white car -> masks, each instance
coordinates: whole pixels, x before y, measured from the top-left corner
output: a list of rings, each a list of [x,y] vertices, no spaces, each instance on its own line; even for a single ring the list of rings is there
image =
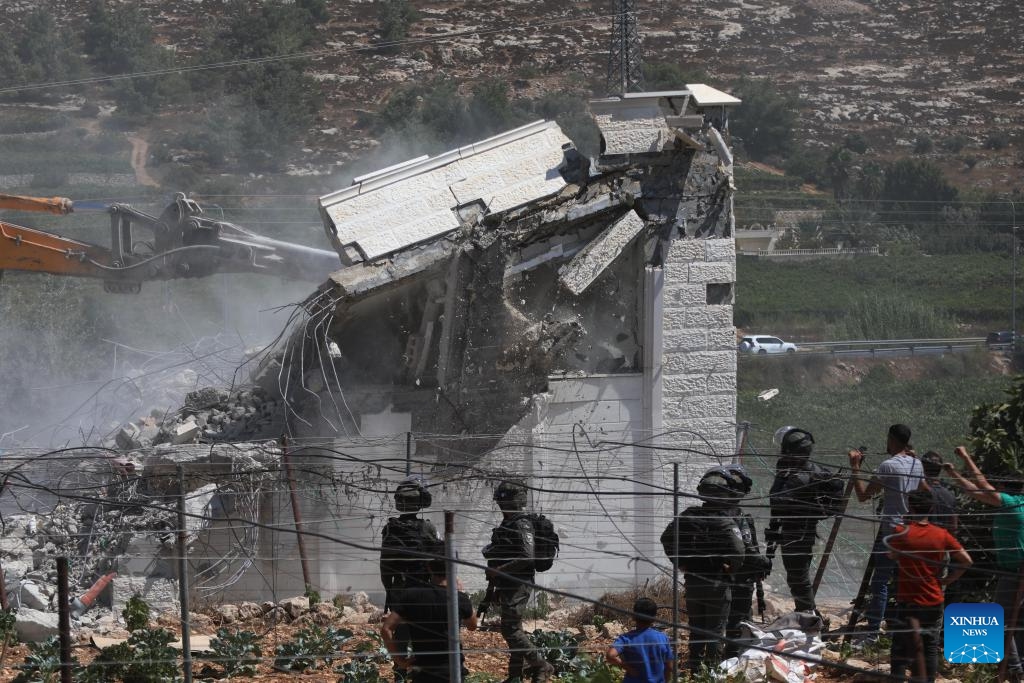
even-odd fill
[[[767,354],[790,353],[795,353],[797,349],[796,345],[792,343],[786,342],[776,337],[761,335],[747,335],[742,338],[739,344],[739,351],[748,353]]]

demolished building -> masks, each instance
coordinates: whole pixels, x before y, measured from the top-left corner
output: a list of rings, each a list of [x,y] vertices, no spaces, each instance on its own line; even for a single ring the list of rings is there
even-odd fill
[[[176,464],[199,473],[188,493],[214,515],[194,536],[206,552],[190,561],[194,576],[205,571],[211,591],[199,596],[220,601],[280,599],[314,588],[323,596],[360,589],[381,596],[376,551],[395,482],[411,474],[427,477],[434,492],[434,510],[456,509],[460,557],[474,563],[498,517],[490,501],[493,487],[503,475],[529,478],[533,505],[550,516],[563,539],[562,556],[542,582],[592,594],[631,584],[664,569],[657,539],[672,510],[672,462],[679,462],[685,491],[706,467],[731,457],[735,449],[736,354],[732,310],[735,275],[732,157],[728,137],[728,112],[739,100],[701,84],[670,92],[633,93],[590,103],[601,137],[601,154],[593,160],[582,155],[554,122],[539,121],[434,157],[423,157],[366,175],[319,200],[324,225],[343,265],[303,306],[303,317],[264,360],[250,389],[236,393],[198,392],[176,414],[126,427],[116,435],[142,482]],[[162,555],[160,531],[135,527],[97,571],[116,569],[133,591],[131,577],[153,578],[147,557]],[[246,515],[258,530],[242,542],[219,529],[215,518],[237,519],[237,491],[224,486],[205,487],[213,461],[245,480]],[[261,462],[256,471],[225,457],[222,442],[274,438],[287,431],[299,484],[284,485],[275,446],[243,450],[242,462]],[[293,525],[296,510],[307,530],[301,549]],[[465,570],[466,586],[482,587],[482,573]],[[208,567],[218,547],[231,561]],[[175,578],[165,566],[158,578]]]
[[[375,503],[342,501],[327,514],[313,505],[306,513],[312,526],[338,536],[374,544],[390,510],[386,484],[402,478],[401,456],[410,457],[410,468],[436,485],[435,507],[488,509],[495,477],[508,473],[532,478],[533,504],[554,518],[565,538],[604,538],[595,557],[557,564],[544,578],[556,584],[602,590],[654,572],[658,536],[671,507],[671,488],[673,460],[683,461],[683,486],[735,450],[736,357],[732,307],[734,293],[733,164],[727,134],[728,112],[739,100],[702,84],[681,91],[631,94],[590,103],[603,146],[597,159],[583,158],[555,123],[539,121],[435,157],[423,157],[358,178],[348,187],[320,198],[327,233],[345,265],[307,303],[309,317],[302,334],[281,357],[296,438],[332,440],[324,466],[338,478],[358,467],[337,457],[339,451],[383,463],[385,484],[375,485]],[[354,587],[379,592],[373,555],[318,543],[318,584],[329,592]],[[494,520],[480,513],[466,520],[459,534],[463,558],[477,559]],[[610,496],[611,522],[587,518],[597,506],[595,488]],[[333,520],[369,513],[373,521],[363,535]],[[406,453],[405,434],[420,435]]]

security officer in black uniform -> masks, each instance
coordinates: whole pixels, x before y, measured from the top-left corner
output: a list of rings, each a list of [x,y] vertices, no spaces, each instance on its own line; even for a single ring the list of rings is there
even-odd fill
[[[535,580],[534,559],[534,526],[525,510],[527,503],[527,488],[520,481],[502,481],[495,490],[494,499],[503,514],[501,524],[492,531],[491,542],[482,550],[488,566],[487,577],[493,592],[493,598],[500,608],[500,630],[510,650],[506,683],[522,680],[525,673],[535,683],[546,683],[554,672],[554,668],[535,647],[523,628],[524,611],[531,596],[531,587]]]
[[[740,622],[752,620],[752,606],[756,583],[766,577],[771,571],[770,561],[762,554],[753,517],[742,510],[737,499],[735,507],[729,510],[741,533],[745,552],[743,562],[740,568],[732,572],[731,600],[726,625],[726,636],[733,641],[741,637]],[[752,481],[742,466],[737,464],[718,468],[729,475],[730,485],[738,493],[740,498],[747,496],[752,489]],[[739,655],[740,644],[736,642],[727,642],[724,648],[724,657],[728,659]]]
[[[813,588],[811,584],[810,569],[818,522],[830,515],[828,509],[841,500],[844,483],[835,474],[809,461],[814,445],[813,434],[803,429],[791,428],[781,437],[781,456],[777,463],[775,479],[770,490],[771,521],[766,536],[768,543],[778,543],[786,573],[786,580],[794,600],[796,611],[816,611]]]
[[[380,564],[380,573],[386,596],[385,607],[386,612],[401,590],[414,586],[430,585],[430,581],[425,559],[418,555],[411,555],[406,551],[421,552],[441,542],[433,522],[418,516],[419,511],[430,506],[432,502],[432,494],[421,479],[411,478],[400,482],[394,494],[395,506],[400,515],[389,519],[383,530]]]
[[[684,572],[684,589],[690,632],[688,670],[697,675],[703,666],[712,670],[722,659],[722,643],[731,601],[732,575],[743,567],[745,549],[741,532],[734,517],[737,502],[742,496],[743,484],[739,476],[723,468],[714,468],[703,474],[696,491],[703,502],[701,506],[689,507],[668,525],[660,539],[673,565]],[[673,549],[676,538],[679,544]]]
[[[432,522],[417,515],[419,511],[430,506],[432,502],[432,494],[421,479],[411,478],[400,482],[394,494],[395,506],[400,515],[389,519],[383,530],[381,547],[380,568],[381,580],[385,590],[385,612],[391,612],[403,592],[408,588],[430,586],[430,577],[426,560],[420,555],[410,555],[409,551],[418,553],[429,552],[443,545]],[[404,644],[409,638],[407,624],[399,622],[397,626],[397,639]],[[395,679],[398,683],[404,679],[405,671],[396,665],[395,670]]]

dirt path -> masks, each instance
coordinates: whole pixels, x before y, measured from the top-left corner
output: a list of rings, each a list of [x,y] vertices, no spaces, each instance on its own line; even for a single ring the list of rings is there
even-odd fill
[[[135,173],[138,184],[143,186],[158,187],[159,183],[150,175],[146,166],[146,162],[148,155],[148,142],[144,139],[137,136],[131,135],[127,137],[132,146],[131,157],[131,165]]]

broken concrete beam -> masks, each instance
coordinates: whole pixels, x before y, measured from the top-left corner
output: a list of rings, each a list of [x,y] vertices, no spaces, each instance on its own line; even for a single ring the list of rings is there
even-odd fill
[[[732,152],[718,130],[714,128],[709,128],[709,136],[723,165],[730,174],[732,172],[733,160]]]
[[[19,641],[25,643],[43,642],[53,636],[58,635],[58,613],[45,612],[30,608],[21,607],[16,614],[15,629]]]
[[[422,247],[394,255],[390,260],[362,264],[345,268],[332,274],[331,279],[346,296],[355,297],[376,291],[421,273],[444,262],[456,252],[456,244],[448,240],[439,240]]]
[[[179,445],[193,442],[199,436],[201,429],[197,423],[191,420],[174,427],[171,432],[171,444]]]
[[[151,608],[154,614],[170,611],[178,612],[178,585],[176,580],[163,578],[155,578],[147,576],[118,576],[112,580],[113,594],[113,613],[120,615],[130,598],[134,595],[139,595]]]
[[[118,446],[123,449],[131,449],[139,447],[139,438],[140,430],[135,424],[127,423],[116,433],[115,440]]]
[[[644,221],[633,209],[609,226],[596,237],[578,254],[567,264],[559,268],[559,281],[574,295],[580,295],[601,275],[628,246],[644,227]]]

